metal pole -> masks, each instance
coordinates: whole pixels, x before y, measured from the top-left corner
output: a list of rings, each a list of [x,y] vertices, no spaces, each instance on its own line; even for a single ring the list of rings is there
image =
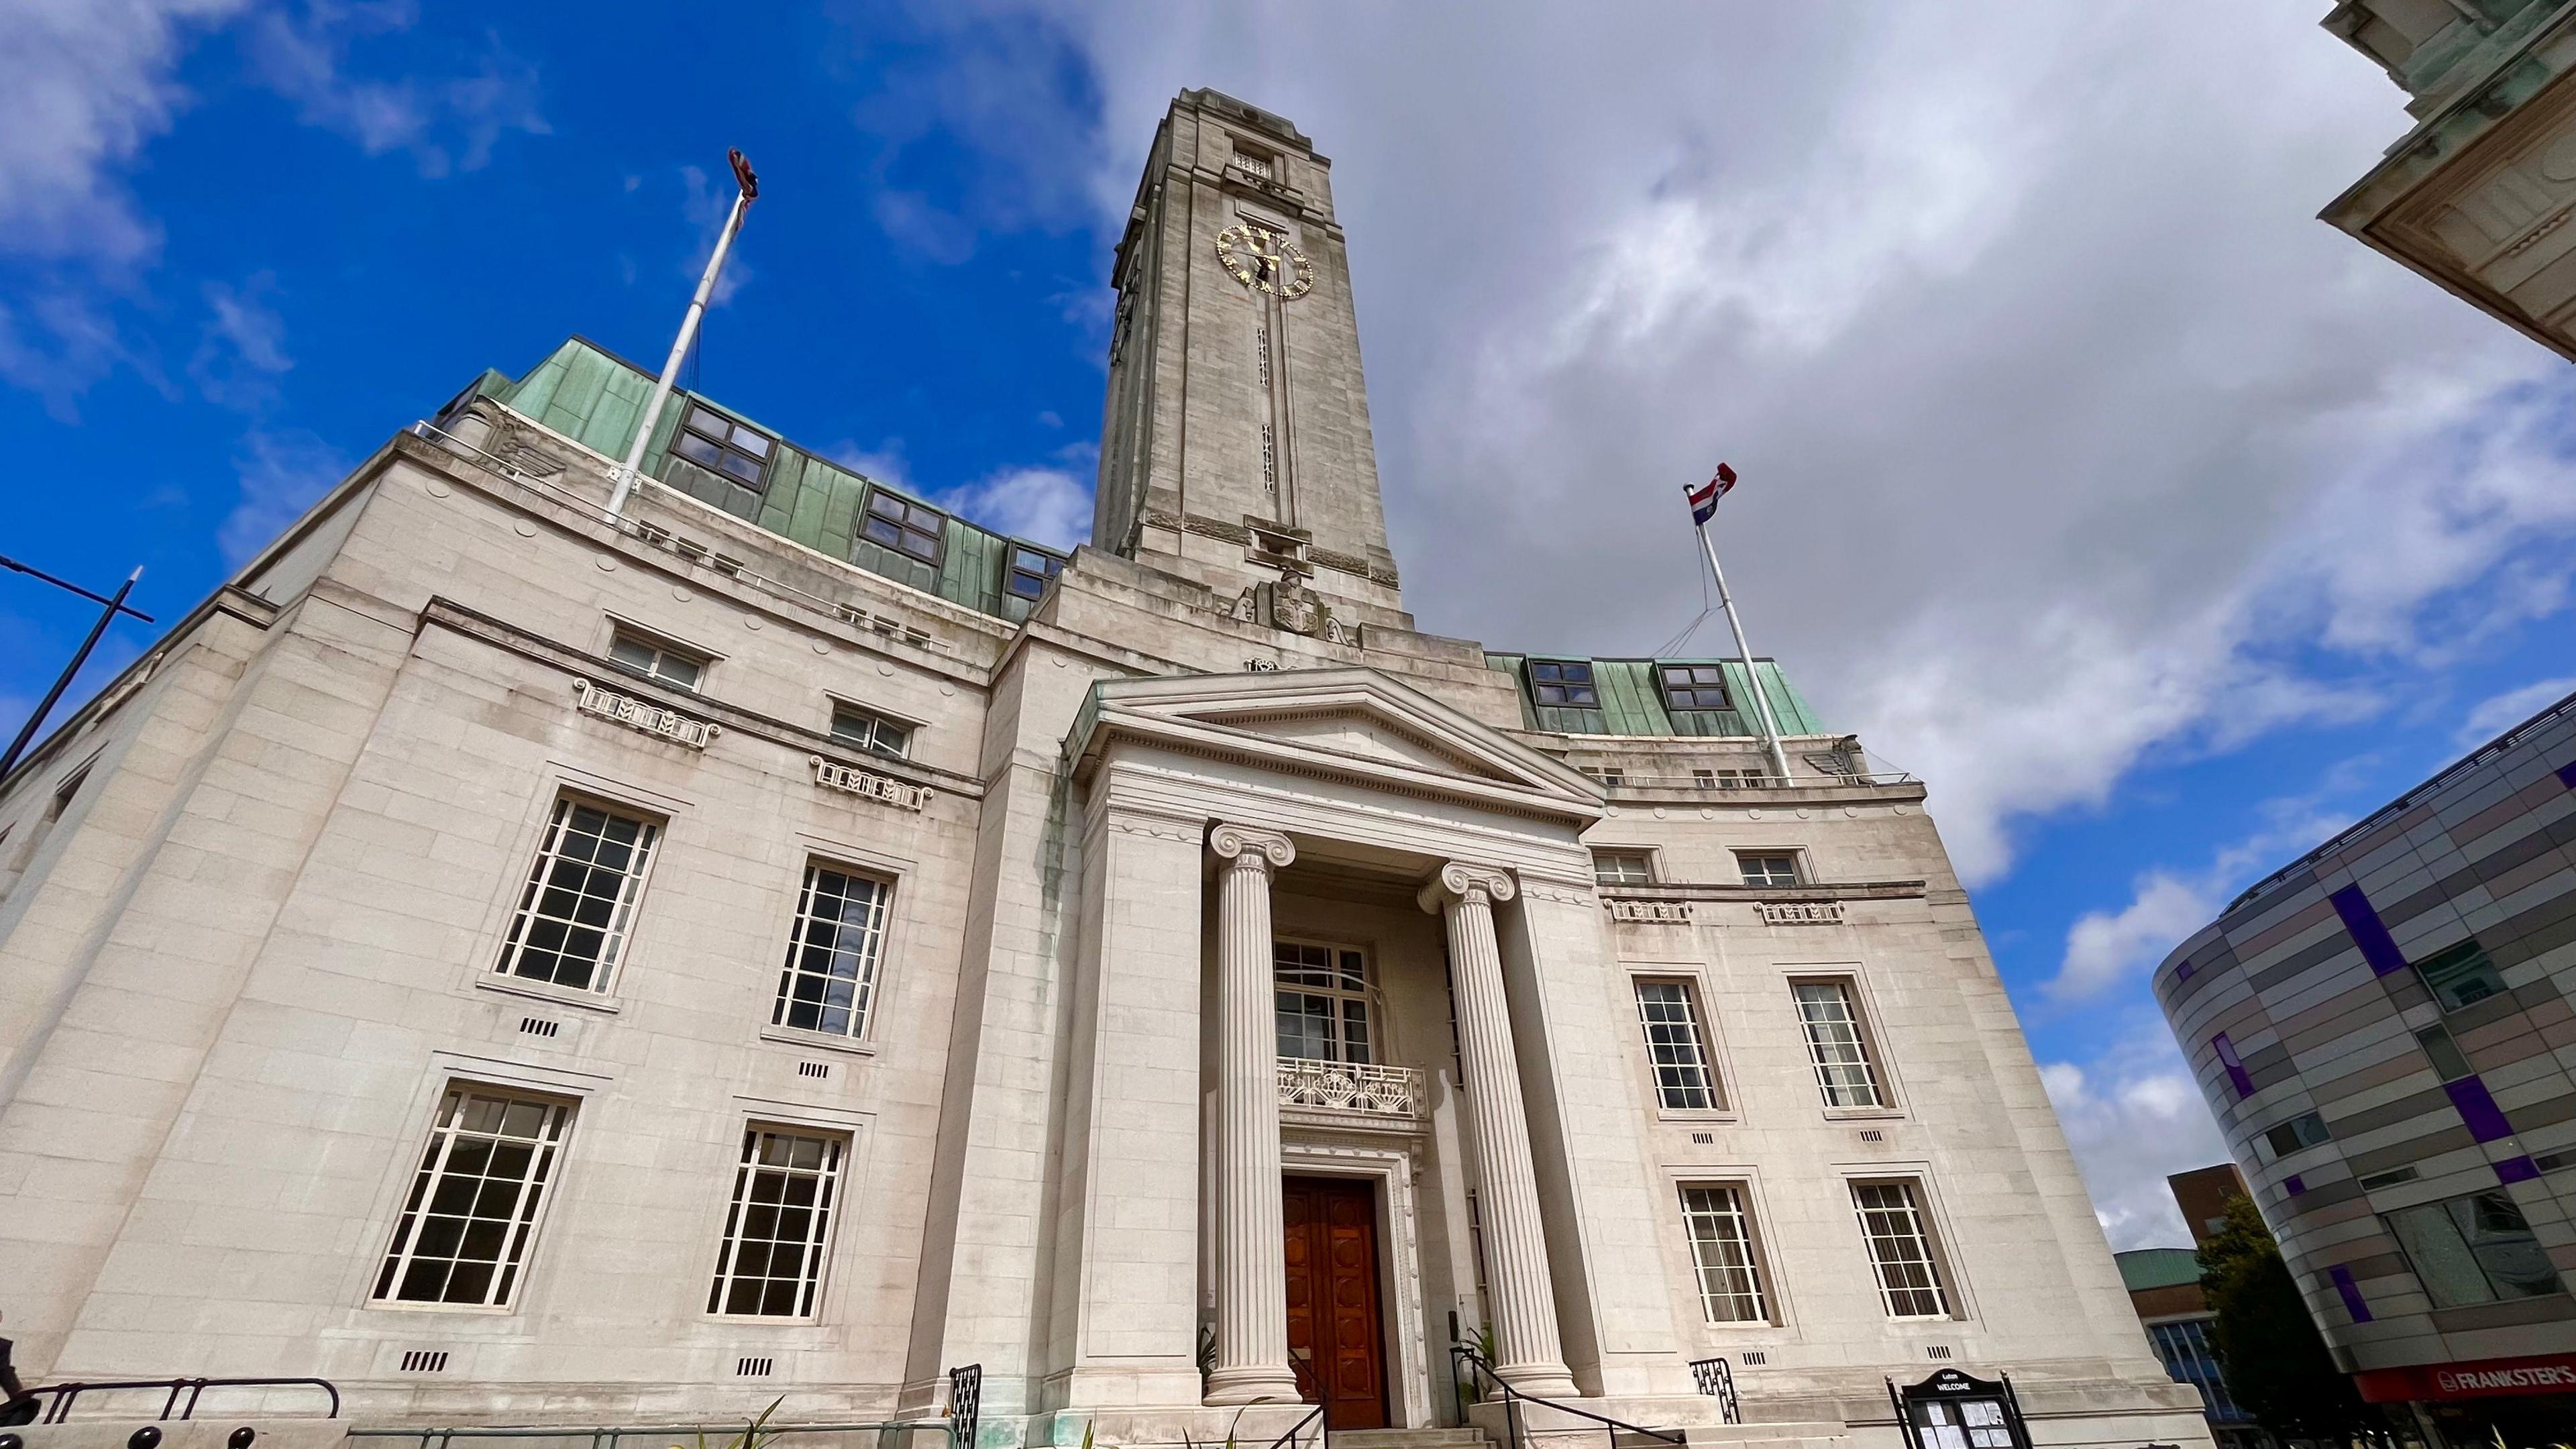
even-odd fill
[[[635,437],[617,473],[608,511],[613,516],[620,516],[637,480],[641,461],[681,366],[696,333],[731,244],[742,223],[757,183],[738,182],[738,191],[707,266],[691,300],[682,325],[641,418]],[[737,151],[737,176],[749,177],[748,166],[739,164]]]
[[[1757,708],[1757,716],[1776,775],[1785,783],[1790,773],[1780,738],[1778,726],[1756,668],[1746,635],[1728,590],[1706,524],[1701,524],[1698,530],[1716,586],[1720,603],[1728,618]]]
[[[30,716],[4,755],[0,755],[0,781],[5,779],[35,735],[42,722],[60,699],[110,624],[124,608],[124,600],[144,570],[138,566],[118,589],[71,660]]]

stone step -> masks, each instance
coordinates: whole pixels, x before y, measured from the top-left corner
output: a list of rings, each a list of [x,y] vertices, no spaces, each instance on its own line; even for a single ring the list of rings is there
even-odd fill
[[[1471,1427],[1452,1428],[1381,1429],[1332,1431],[1328,1441],[1338,1449],[1490,1449],[1489,1442],[1480,1431]]]

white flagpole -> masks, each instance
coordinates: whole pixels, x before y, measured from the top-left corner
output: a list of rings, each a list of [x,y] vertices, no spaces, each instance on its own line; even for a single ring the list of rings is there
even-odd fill
[[[638,479],[641,461],[689,348],[695,336],[730,247],[743,222],[747,206],[756,194],[756,182],[738,150],[729,154],[738,180],[738,191],[705,270],[691,300],[679,332],[641,418],[635,438],[615,477],[608,513],[614,518],[620,515]]]
[[[1727,587],[1706,523],[1696,525],[1716,586],[1720,604],[1727,616],[1756,706],[1758,719],[1775,774],[1784,784],[1790,775],[1777,723],[1765,690],[1759,678],[1750,646]]]

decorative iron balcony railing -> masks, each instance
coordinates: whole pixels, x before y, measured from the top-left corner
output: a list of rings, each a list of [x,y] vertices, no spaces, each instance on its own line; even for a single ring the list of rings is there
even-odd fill
[[[1284,1057],[1277,1062],[1280,1105],[1398,1116],[1418,1115],[1422,1096],[1421,1073],[1411,1068]]]

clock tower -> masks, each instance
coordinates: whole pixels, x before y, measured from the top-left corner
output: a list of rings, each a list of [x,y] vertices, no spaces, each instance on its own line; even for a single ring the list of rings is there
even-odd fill
[[[1411,628],[1386,538],[1343,234],[1332,212],[1329,163],[1288,120],[1209,89],[1177,96],[1158,132],[1112,268],[1117,299],[1093,539],[1097,545],[1240,597],[1243,614],[1297,629],[1319,618]]]

